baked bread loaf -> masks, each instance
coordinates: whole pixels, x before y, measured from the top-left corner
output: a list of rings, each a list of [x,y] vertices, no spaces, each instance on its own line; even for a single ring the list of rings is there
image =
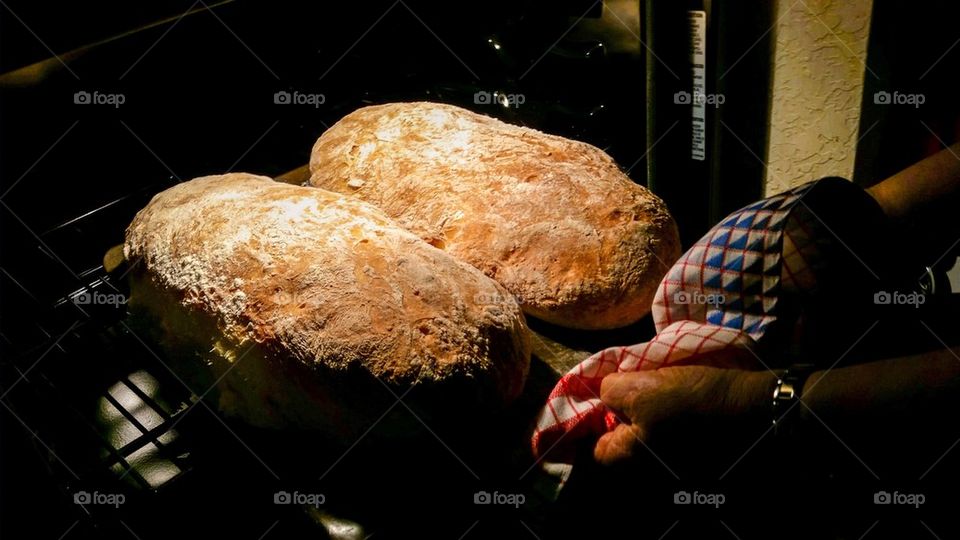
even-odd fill
[[[123,254],[132,266],[130,311],[179,364],[175,370],[199,396],[212,387],[211,396],[223,411],[257,426],[315,428],[343,436],[356,436],[397,402],[383,384],[397,392],[430,411],[463,406],[492,410],[520,395],[529,365],[530,348],[522,312],[517,304],[477,305],[473,298],[507,293],[495,281],[399,227],[371,205],[322,190],[274,182],[269,178],[238,173],[200,178],[177,185],[155,196],[127,228]]]
[[[362,108],[344,117],[321,136],[311,152],[311,185],[354,196],[379,207],[402,226],[498,281],[519,300],[526,313],[562,326],[587,329],[624,327],[648,314],[660,279],[680,255],[677,228],[664,203],[643,187],[632,182],[606,153],[591,145],[509,124],[450,105],[431,103],[395,103]]]

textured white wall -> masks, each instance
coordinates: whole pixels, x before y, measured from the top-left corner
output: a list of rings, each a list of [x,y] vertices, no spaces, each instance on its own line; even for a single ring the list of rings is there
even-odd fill
[[[774,58],[772,77],[766,194],[773,194],[816,178],[831,175],[852,178],[859,123],[863,82],[865,74],[865,64],[872,0],[777,0]]]

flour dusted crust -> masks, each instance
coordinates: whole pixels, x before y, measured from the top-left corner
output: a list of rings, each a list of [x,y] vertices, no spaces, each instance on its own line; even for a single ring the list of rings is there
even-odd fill
[[[467,388],[487,407],[507,403],[521,392],[528,367],[530,350],[523,316],[516,302],[477,303],[475,299],[508,295],[498,283],[399,227],[377,209],[365,203],[322,190],[279,183],[268,178],[239,173],[200,178],[177,185],[155,196],[127,228],[124,257],[134,265],[130,311],[153,321],[166,349],[197,355],[196,366],[216,388],[221,408],[256,425],[328,428],[344,433],[369,424],[357,420],[381,414],[384,409],[364,408],[377,395],[389,395],[376,378],[400,392],[408,388]]]
[[[512,125],[453,106],[434,103],[395,103],[362,108],[344,117],[321,136],[313,148],[310,164],[312,186],[355,196],[377,206],[405,228],[498,281],[519,299],[526,313],[563,326],[588,329],[616,328],[634,322],[647,314],[660,279],[680,255],[677,229],[663,202],[645,188],[632,182],[606,153],[591,145]]]

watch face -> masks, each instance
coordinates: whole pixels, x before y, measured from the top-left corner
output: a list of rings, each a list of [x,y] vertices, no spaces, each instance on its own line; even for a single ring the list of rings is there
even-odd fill
[[[793,379],[784,381],[781,386],[780,397],[781,400],[786,401],[792,400],[796,396],[795,387],[796,381]]]

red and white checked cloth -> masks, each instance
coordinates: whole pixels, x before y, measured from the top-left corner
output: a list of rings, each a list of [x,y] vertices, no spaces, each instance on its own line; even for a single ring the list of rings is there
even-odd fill
[[[573,443],[587,437],[596,437],[615,428],[621,422],[615,412],[599,401],[601,380],[607,375],[618,372],[647,370],[694,361],[698,356],[754,348],[754,340],[743,331],[689,321],[679,321],[672,324],[648,342],[629,346],[608,348],[590,357],[576,366],[560,380],[551,393],[533,434],[533,448],[538,457],[550,453],[552,461],[571,462],[575,448]]]
[[[753,349],[779,314],[778,301],[782,295],[812,294],[816,290],[817,278],[825,265],[824,256],[834,238],[823,231],[823,225],[801,198],[821,181],[823,190],[834,188],[843,180],[831,179],[809,183],[779,195],[756,202],[732,214],[706,234],[671,268],[660,285],[652,307],[653,318],[658,334],[649,342],[623,347],[609,348],[591,356],[562,377],[553,390],[539,416],[532,438],[533,454],[540,459],[549,453],[549,461],[571,463],[578,444],[585,439],[597,439],[622,421],[600,399],[601,380],[610,373],[644,370],[682,363],[693,363],[698,356],[710,354],[713,362],[724,351],[735,353]]]

